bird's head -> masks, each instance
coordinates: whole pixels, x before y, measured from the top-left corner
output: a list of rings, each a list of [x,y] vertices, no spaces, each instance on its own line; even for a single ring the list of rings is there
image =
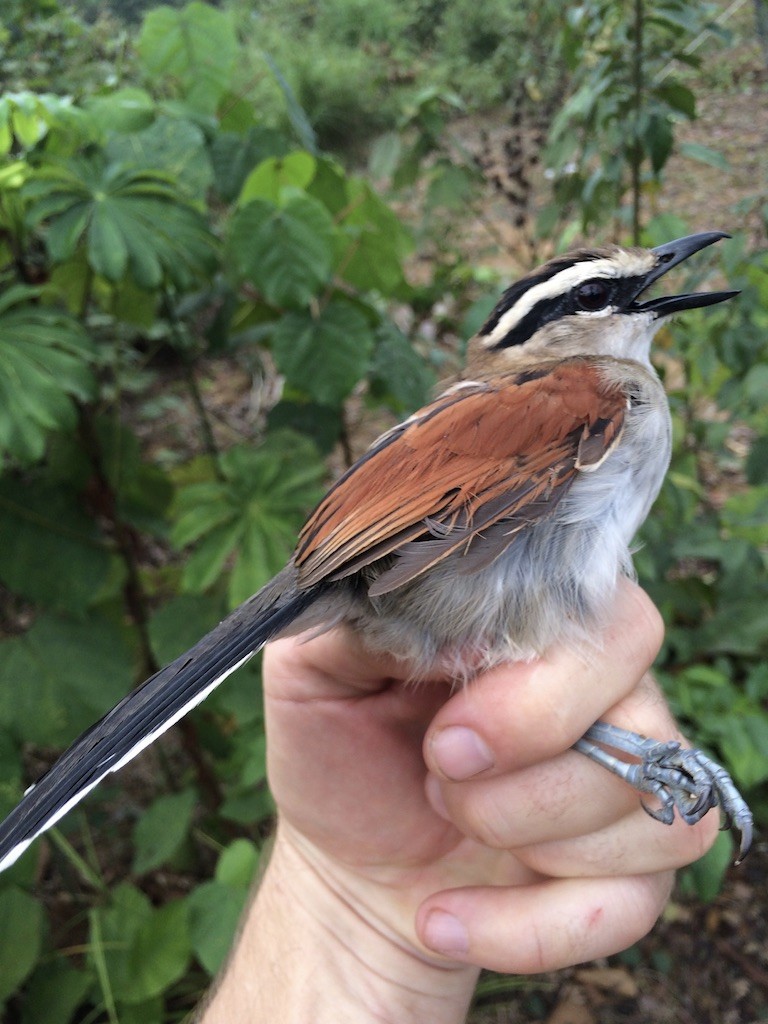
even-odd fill
[[[703,248],[729,236],[721,231],[690,235],[651,249],[612,246],[574,252],[556,257],[509,287],[469,347],[467,368],[501,372],[540,359],[558,359],[582,354],[605,355],[648,363],[651,341],[662,322],[672,314],[725,301],[739,293],[734,291],[692,293],[666,296],[641,301],[642,294],[669,270]]]

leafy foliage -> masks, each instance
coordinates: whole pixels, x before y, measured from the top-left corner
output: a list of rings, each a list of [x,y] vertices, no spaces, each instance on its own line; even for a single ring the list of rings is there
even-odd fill
[[[283,30],[295,7],[263,4],[254,34],[251,4],[222,9],[200,2],[151,9],[138,30],[135,53],[106,15],[89,28],[51,0],[11,0],[5,23],[23,8],[36,16],[27,36],[0,31],[0,64],[10,88],[0,98],[0,519],[0,581],[7,627],[0,649],[0,712],[0,804],[9,808],[53,754],[156,667],[179,654],[283,565],[325,475],[323,455],[351,447],[346,422],[359,405],[407,414],[427,396],[433,374],[400,327],[450,291],[470,287],[486,272],[457,257],[417,289],[404,280],[412,236],[371,186],[321,151],[330,137],[345,147],[399,121],[400,131],[378,143],[375,162],[396,189],[421,189],[427,210],[464,211],[477,176],[445,143],[446,125],[463,104],[509,95],[523,77],[530,92],[547,91],[556,45],[570,62],[574,88],[554,134],[556,167],[580,156],[578,176],[559,180],[556,216],[577,214],[582,225],[615,213],[641,167],[643,189],[662,179],[676,118],[694,115],[694,91],[682,77],[654,79],[656,65],[677,53],[708,12],[682,0],[648,0],[643,48],[620,7],[596,1],[570,10],[547,2],[533,13],[509,4],[342,1],[303,7],[301,44]],[[166,737],[151,768],[102,791],[0,879],[0,928],[17,939],[0,957],[0,1001],[9,1020],[40,1024],[85,1020],[153,1024],[181,1018],[225,957],[271,821],[257,667],[248,665],[198,710],[182,739]],[[661,341],[676,421],[674,466],[638,557],[639,571],[670,625],[661,670],[678,712],[749,788],[768,779],[765,652],[768,428],[765,411],[768,263],[736,237],[725,251],[727,277],[744,292],[738,305],[692,316]],[[49,926],[47,903],[33,891],[42,871],[48,892],[67,888],[75,912]],[[661,218],[645,227],[651,245],[685,232],[686,226]],[[622,51],[628,41],[642,55],[644,84],[639,92]],[[721,868],[713,861],[693,882],[711,892]],[[460,302],[432,320],[450,338]],[[438,247],[437,222],[428,216],[420,226]],[[434,364],[451,357],[445,346],[429,353]],[[74,59],[87,38],[93,60]],[[88,820],[101,836],[95,850]]]
[[[112,284],[120,283],[129,272],[136,286],[147,291],[157,289],[166,278],[182,290],[189,287],[195,278],[213,269],[215,243],[202,215],[192,206],[180,200],[178,177],[152,169],[125,167],[122,161],[109,162],[100,156],[72,158],[66,165],[44,164],[28,179],[23,190],[28,203],[27,218],[32,227],[46,222],[45,239],[52,262],[59,266],[74,258],[82,246],[90,270]]]
[[[669,69],[699,66],[699,58],[686,51],[685,44],[711,26],[715,6],[708,3],[693,4],[685,0],[634,0],[631,13],[607,0],[594,0],[570,9],[559,39],[559,51],[572,76],[571,93],[555,118],[550,134],[549,160],[556,177],[555,202],[543,213],[541,231],[546,234],[566,209],[576,207],[582,229],[588,229],[620,211],[627,191],[631,200],[630,223],[635,242],[639,242],[642,192],[646,175],[657,181],[673,150],[675,121],[696,117],[695,96],[689,86]],[[689,155],[706,160],[718,156],[701,146],[698,150],[689,148]]]
[[[217,462],[222,477],[189,484],[179,489],[172,537],[178,546],[195,545],[182,573],[182,590],[193,593],[207,590],[223,575],[228,577],[228,600],[235,607],[253,593],[284,566],[294,546],[296,534],[305,513],[321,496],[320,482],[324,473],[312,442],[307,438],[284,431],[274,431],[260,448],[232,447]]]
[[[118,84],[82,101],[24,89],[0,97],[0,273],[6,283],[0,301],[0,528],[11,541],[0,548],[0,580],[9,598],[11,633],[0,646],[0,675],[15,685],[0,692],[1,803],[7,809],[24,789],[19,750],[31,743],[45,760],[49,749],[65,745],[155,667],[195,640],[286,563],[303,517],[320,496],[325,470],[314,437],[328,450],[345,431],[345,403],[354,390],[402,412],[424,400],[430,378],[383,311],[386,297],[407,293],[401,266],[410,238],[379,196],[335,162],[258,123],[252,111],[231,114],[234,68],[240,53],[232,15],[197,2],[149,12],[138,37],[140,83]],[[87,921],[86,959],[56,953],[52,972],[35,967],[40,957],[53,955],[42,903],[26,892],[42,847],[21,861],[0,883],[0,914],[21,945],[0,964],[0,997],[27,1019],[63,1024],[83,1005],[86,1016],[159,1023],[188,1003],[226,955],[273,808],[266,787],[257,672],[248,667],[199,714],[173,785],[147,795],[144,813],[134,804],[114,849],[123,882],[110,892],[80,819],[67,820],[54,840],[56,873],[70,876]],[[218,363],[272,366],[282,389],[239,434],[215,428],[205,401],[206,375],[224,379]],[[201,862],[211,867],[212,849],[222,851],[214,880],[155,908],[138,883],[160,870],[191,871]],[[157,451],[146,442],[145,417],[165,416],[169,401],[186,412],[186,424]],[[179,375],[176,395],[145,400],[157,355]],[[396,346],[413,371],[407,388],[387,378],[381,353]],[[107,790],[89,813],[105,818]]]
[[[96,393],[93,366],[95,351],[90,338],[80,325],[65,313],[38,305],[40,290],[18,283],[8,287],[0,297],[0,456],[8,455],[22,462],[33,462],[43,455],[46,437],[54,430],[74,427],[76,420],[76,400],[86,401]]]

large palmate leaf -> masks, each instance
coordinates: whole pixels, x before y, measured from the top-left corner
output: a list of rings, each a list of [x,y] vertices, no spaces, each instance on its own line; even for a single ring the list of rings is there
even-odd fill
[[[307,511],[320,497],[319,485],[325,469],[309,439],[286,431],[275,431],[260,448],[237,447],[229,450],[220,460],[224,479],[190,484],[180,490],[177,500],[178,517],[173,532],[173,541],[181,547],[195,542],[195,549],[184,568],[183,587],[189,592],[199,592],[211,586],[222,574],[231,558],[233,562],[227,597],[233,606],[242,602],[285,565],[294,544],[297,531]]]
[[[202,129],[190,120],[162,115],[142,130],[124,134],[111,134],[105,148],[108,159],[113,164],[127,166],[135,165],[152,168],[162,168],[164,172],[171,175],[181,188],[182,194],[196,201],[202,201],[213,178],[213,171]]]
[[[43,166],[24,186],[24,193],[30,201],[29,217],[32,224],[47,223],[46,241],[53,262],[61,263],[73,257],[78,247],[84,247],[89,267],[108,281],[118,283],[129,273],[139,287],[149,290],[155,289],[167,278],[181,289],[211,271],[215,263],[216,244],[203,216],[187,201],[180,197],[175,179],[169,174],[152,169],[132,167],[95,157],[73,159],[67,163]]]
[[[36,304],[38,293],[35,289],[18,285],[10,288],[0,297],[0,456],[7,454],[23,462],[32,462],[42,455],[48,433],[53,430],[73,426],[76,416],[75,400],[85,401],[92,396],[95,385],[90,363],[94,352],[92,343],[76,321],[66,315]]]

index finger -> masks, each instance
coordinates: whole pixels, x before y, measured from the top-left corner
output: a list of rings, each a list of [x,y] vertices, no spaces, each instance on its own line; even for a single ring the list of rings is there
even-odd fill
[[[487,754],[485,772],[490,774],[518,769],[553,757],[570,747],[592,724],[636,687],[657,656],[663,637],[663,622],[654,605],[639,587],[623,579],[618,588],[610,620],[593,645],[581,651],[557,647],[540,659],[499,666],[481,675],[453,697],[438,711],[425,739],[425,757],[428,767],[438,776],[456,781],[471,777],[463,768],[463,761],[480,765]],[[469,745],[475,748],[467,759]]]

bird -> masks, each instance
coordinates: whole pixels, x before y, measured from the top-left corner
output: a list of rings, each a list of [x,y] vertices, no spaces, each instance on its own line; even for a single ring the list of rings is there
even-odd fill
[[[406,662],[414,680],[442,673],[469,685],[479,672],[500,663],[535,658],[557,643],[587,652],[597,644],[622,576],[633,576],[631,543],[660,490],[671,456],[671,421],[665,390],[650,360],[651,343],[659,327],[673,315],[733,299],[736,291],[713,291],[645,297],[645,292],[670,270],[728,234],[709,230],[649,248],[612,244],[558,255],[510,285],[467,348],[466,368],[430,402],[381,435],[333,485],[306,520],[287,566],[196,644],[133,691],[85,733],[30,788],[0,826],[0,871],[12,864],[39,835],[55,824],[106,776],[122,767],[198,704],[271,639],[348,624],[371,650],[393,653]],[[644,809],[669,825],[676,814],[692,824],[715,806],[741,832],[740,858],[752,843],[753,817],[727,771],[703,752],[597,722],[574,747],[655,801]]]

